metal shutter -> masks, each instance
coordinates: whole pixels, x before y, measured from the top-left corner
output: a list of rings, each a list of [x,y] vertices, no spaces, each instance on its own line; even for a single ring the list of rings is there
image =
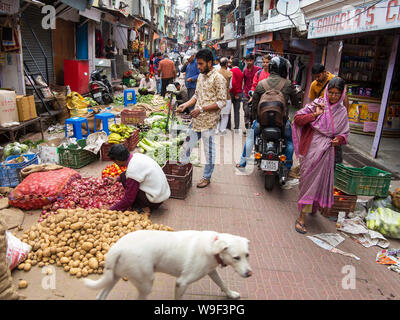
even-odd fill
[[[21,35],[26,45],[31,52],[42,74],[46,77],[46,63],[42,52],[38,44],[29,27],[30,26],[36,35],[47,57],[47,61],[49,76],[49,83],[54,83],[54,64],[53,57],[52,34],[51,29],[42,29],[42,20],[44,16],[41,12],[41,8],[31,4],[22,14]],[[34,63],[29,61],[25,61],[32,72],[38,71]],[[23,58],[26,60],[30,60],[29,52],[25,49],[23,49]],[[29,26],[28,26],[24,23],[29,23]]]

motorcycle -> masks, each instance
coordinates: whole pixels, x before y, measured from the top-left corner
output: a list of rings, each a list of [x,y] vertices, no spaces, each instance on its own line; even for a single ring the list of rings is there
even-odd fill
[[[98,69],[94,71],[90,75],[91,80],[89,83],[89,91],[91,95],[96,102],[101,105],[107,105],[113,103],[113,91],[112,86],[108,79],[106,75],[102,75],[103,69]]]
[[[260,135],[255,138],[255,162],[258,168],[264,172],[264,186],[267,191],[272,191],[277,181],[282,186],[287,182],[288,170],[285,165],[286,157],[285,153],[287,144],[285,137],[285,129],[278,126],[272,126],[270,127],[260,127]],[[271,119],[275,119],[275,112],[271,111],[268,115]],[[250,102],[249,107],[252,107]],[[274,124],[274,121],[269,122]]]

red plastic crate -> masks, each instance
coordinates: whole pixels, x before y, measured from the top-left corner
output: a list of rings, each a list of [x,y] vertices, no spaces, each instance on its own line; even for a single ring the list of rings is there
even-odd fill
[[[166,176],[171,192],[171,198],[181,199],[185,199],[190,188],[191,188],[192,184],[193,167],[191,163],[181,166],[168,162],[162,168]]]
[[[132,124],[134,125],[139,124],[143,124],[145,119],[146,119],[146,111],[144,107],[136,107],[135,110],[124,109],[121,113],[121,123],[126,124]]]
[[[114,144],[113,144],[105,142],[101,147],[100,152],[102,162],[103,161],[113,161],[109,158],[108,153],[113,145],[116,145]],[[129,141],[127,138],[122,144],[129,150]]]
[[[321,212],[323,216],[330,217],[337,217],[339,212],[346,212],[347,217],[348,213],[353,212],[355,208],[357,201],[357,195],[352,195],[342,194],[340,195],[334,195],[334,203],[332,207],[330,208],[324,208]]]

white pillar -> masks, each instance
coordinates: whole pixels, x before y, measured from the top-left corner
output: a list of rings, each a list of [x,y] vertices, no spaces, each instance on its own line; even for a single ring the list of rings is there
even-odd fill
[[[91,72],[95,70],[95,34],[96,26],[95,22],[90,20],[89,22],[88,20],[88,50],[89,70],[89,74],[91,74]]]

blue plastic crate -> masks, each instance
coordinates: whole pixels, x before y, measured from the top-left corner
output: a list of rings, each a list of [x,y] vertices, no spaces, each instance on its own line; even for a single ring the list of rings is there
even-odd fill
[[[33,164],[39,164],[39,160],[37,154],[23,154],[24,157],[28,159],[28,161],[20,163],[14,164],[6,164],[4,161],[0,166],[0,187],[15,187],[19,184],[21,180],[20,173],[21,169]],[[20,157],[22,155],[13,155],[15,156],[10,156],[6,158],[6,162],[7,161]]]

